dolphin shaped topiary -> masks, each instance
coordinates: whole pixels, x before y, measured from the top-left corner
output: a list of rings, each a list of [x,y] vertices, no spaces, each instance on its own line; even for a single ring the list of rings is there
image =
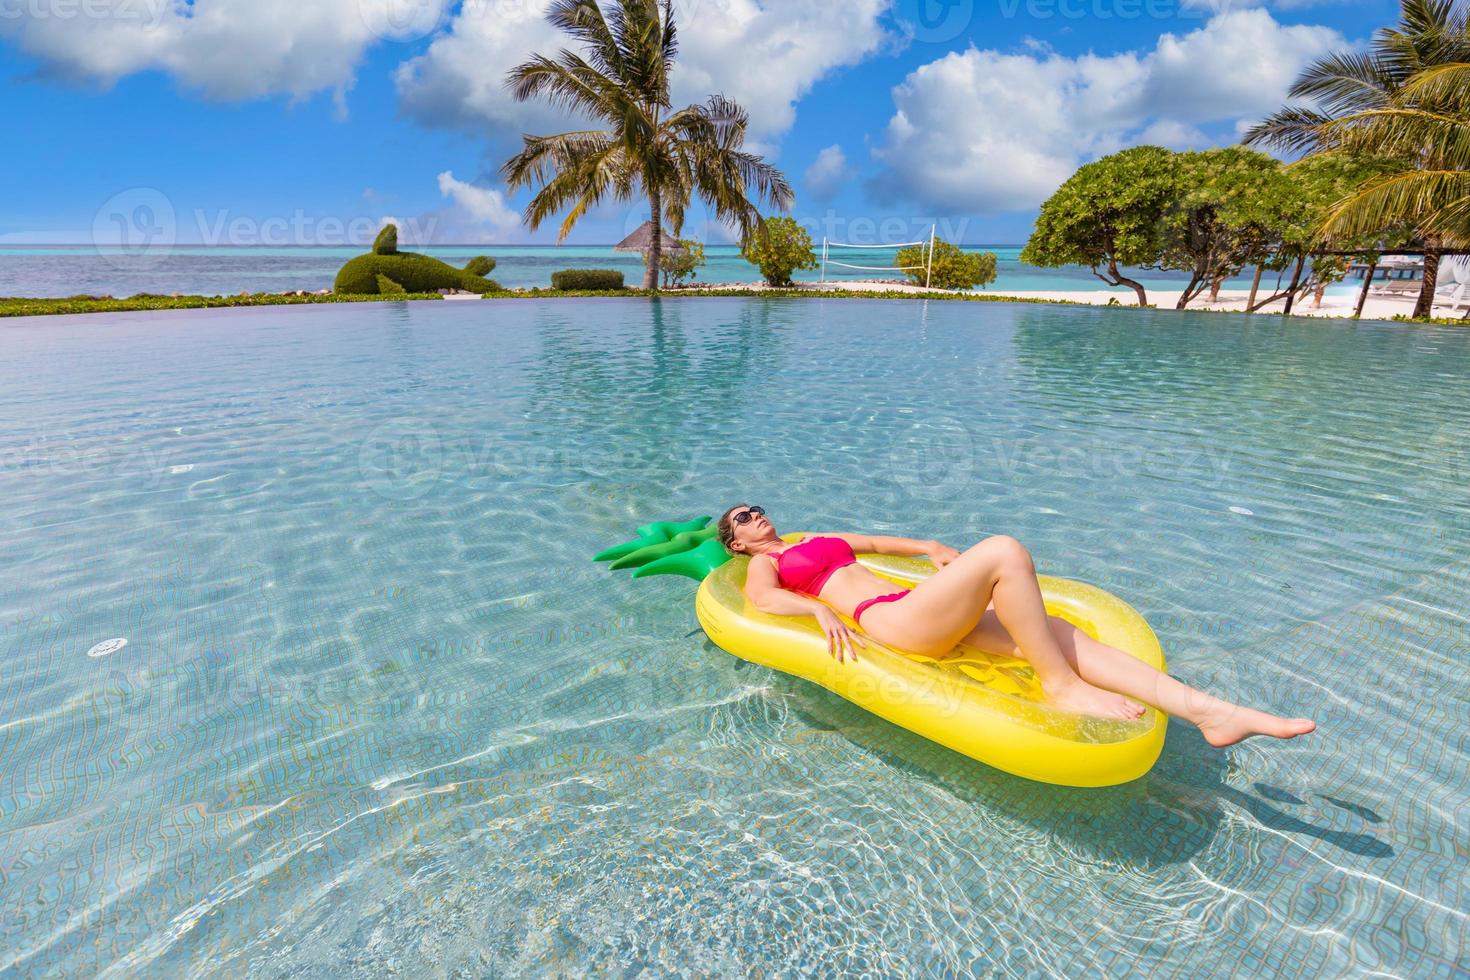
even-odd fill
[[[495,260],[484,255],[471,258],[464,269],[459,269],[432,257],[416,253],[397,251],[397,225],[389,224],[384,227],[375,241],[373,252],[352,258],[339,270],[334,285],[336,293],[360,295],[379,295],[392,291],[383,289],[382,278],[398,285],[406,293],[430,293],[445,289],[459,289],[480,293],[500,291],[501,285],[485,277],[495,266]]]

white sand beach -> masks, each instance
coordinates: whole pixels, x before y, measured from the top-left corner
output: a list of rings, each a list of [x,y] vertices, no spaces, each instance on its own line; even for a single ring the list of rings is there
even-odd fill
[[[841,290],[866,292],[947,293],[991,296],[996,299],[1051,300],[1107,306],[1112,301],[1125,306],[1137,305],[1136,294],[1130,289],[1083,291],[999,291],[987,290],[957,291],[930,289],[895,280],[846,280],[826,283],[798,282],[794,288],[806,291],[830,291]],[[1295,302],[1292,312],[1296,315],[1331,317],[1352,317],[1358,297],[1356,289],[1350,293],[1342,292],[1326,295],[1319,307],[1311,296]],[[1379,295],[1370,293],[1361,316],[1367,319],[1389,319],[1398,315],[1410,316],[1416,303],[1413,295]],[[1188,306],[1190,310],[1242,311],[1250,298],[1248,291],[1223,290],[1215,303],[1197,299]],[[670,294],[725,290],[765,290],[770,288],[763,283],[730,282],[726,283],[705,283],[668,290]],[[1173,309],[1183,291],[1149,290],[1148,295],[1151,304],[1161,309]],[[1435,317],[1459,317],[1465,314],[1465,306],[1436,305],[1434,312]],[[1261,313],[1281,313],[1285,302],[1279,301],[1262,308]]]

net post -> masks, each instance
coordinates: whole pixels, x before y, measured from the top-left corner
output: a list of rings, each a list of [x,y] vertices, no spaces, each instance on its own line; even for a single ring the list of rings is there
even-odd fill
[[[931,224],[931,235],[929,244],[927,268],[926,273],[925,288],[929,290],[932,279],[932,264],[935,242],[935,238],[936,224]]]

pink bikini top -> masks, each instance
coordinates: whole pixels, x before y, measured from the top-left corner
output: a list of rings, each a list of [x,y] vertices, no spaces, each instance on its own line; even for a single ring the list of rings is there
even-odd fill
[[[818,536],[809,539],[798,545],[788,547],[777,555],[778,582],[783,588],[816,596],[829,578],[837,569],[855,563],[857,559],[850,545],[841,538]]]

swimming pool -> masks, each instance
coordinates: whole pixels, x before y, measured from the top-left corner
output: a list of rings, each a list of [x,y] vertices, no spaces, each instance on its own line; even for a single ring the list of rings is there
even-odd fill
[[[688,299],[375,305],[26,320],[0,326],[0,903],[0,972],[343,973],[810,972],[1200,976],[1464,976],[1470,899],[1466,596],[1470,589],[1470,333],[1459,328],[1005,304]],[[877,720],[817,687],[735,661],[701,636],[687,579],[631,580],[589,560],[645,519],[692,517],[744,499],[765,505],[780,530],[869,530],[969,544],[993,532],[1017,535],[1043,571],[1101,584],[1148,616],[1176,673],[1225,696],[1320,721],[1316,736],[1219,752],[1177,723],[1151,775],[1110,791],[1067,790],[1012,779]]]

